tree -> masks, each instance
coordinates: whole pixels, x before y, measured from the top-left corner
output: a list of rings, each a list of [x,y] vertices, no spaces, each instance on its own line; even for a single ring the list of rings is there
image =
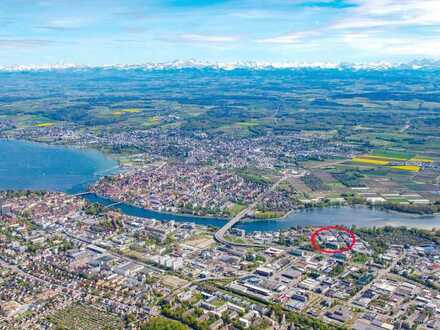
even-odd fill
[[[136,316],[130,313],[125,316],[126,322],[129,323],[127,324],[132,323],[136,321]]]
[[[183,324],[177,321],[171,320],[161,317],[154,317],[142,325],[141,326],[141,330],[189,330],[189,328]]]

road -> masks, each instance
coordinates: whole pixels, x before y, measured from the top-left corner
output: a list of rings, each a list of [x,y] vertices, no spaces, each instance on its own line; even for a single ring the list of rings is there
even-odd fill
[[[323,161],[316,164],[312,165],[308,167],[306,167],[307,170],[312,169],[317,169],[325,167],[337,165],[347,162],[350,159],[342,159],[344,160],[339,160],[328,162]]]
[[[385,276],[390,273],[390,272],[397,264],[400,261],[405,257],[405,252],[401,257],[394,260],[389,267],[379,270],[377,274],[372,282],[366,285],[355,295],[350,298],[347,302],[347,303],[352,304],[352,302],[359,298],[363,295],[363,293],[370,289],[373,283],[377,282],[377,281]]]
[[[110,250],[99,246],[102,249],[106,251],[106,253],[114,257],[119,258],[126,261],[131,262],[138,265],[144,266],[144,267],[149,269],[154,272],[161,274],[161,273],[165,273],[165,271],[152,265],[146,263],[124,255],[117,253],[114,252]],[[92,242],[76,236],[64,230],[63,229],[62,233],[69,238],[77,241],[91,245],[95,244]]]
[[[93,193],[86,191],[88,192],[81,192],[76,194],[72,194],[74,195],[72,196],[79,197],[86,195],[91,194]]]
[[[237,278],[233,276],[231,277],[209,277],[193,280],[189,282],[183,286],[172,292],[167,296],[164,298],[167,299],[173,297],[189,288],[190,287],[197,284],[209,281],[218,280],[216,281],[229,280],[233,280]]]
[[[0,257],[0,265],[5,268],[7,268],[11,270],[24,276],[25,277],[30,279],[44,284],[47,286],[51,287],[55,286],[59,289],[65,289],[73,291],[76,291],[67,286],[54,283],[52,283],[44,279],[37,277],[34,275],[26,272],[22,270],[15,265],[7,263],[7,262]]]
[[[90,293],[90,292],[78,290],[65,284],[55,283],[39,277],[33,274],[27,272],[21,269],[16,265],[10,264],[4,260],[0,256],[0,266],[11,270],[21,275],[26,278],[42,283],[47,286],[51,288],[55,287],[60,290],[67,290],[70,294],[74,293],[77,295],[88,295],[92,296],[97,299],[101,299],[101,297]],[[126,308],[131,307],[121,302],[106,298],[106,300],[110,301],[117,306]]]
[[[221,228],[215,233],[214,237],[217,242],[234,246],[247,247],[267,247],[260,244],[240,243],[227,241],[224,236],[228,230],[229,230],[241,220],[251,211],[255,209],[259,202],[269,193],[274,191],[278,187],[280,183],[284,181],[290,177],[300,176],[304,174],[303,172],[296,175],[289,174],[285,175],[276,182],[267,190],[258,196],[254,202],[245,209],[240,212]]]

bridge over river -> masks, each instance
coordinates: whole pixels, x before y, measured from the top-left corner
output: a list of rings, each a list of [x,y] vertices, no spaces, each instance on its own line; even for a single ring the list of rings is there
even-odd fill
[[[254,210],[258,204],[266,195],[276,190],[279,185],[290,177],[297,177],[305,175],[305,171],[300,172],[302,173],[296,174],[286,174],[277,181],[267,190],[258,196],[256,200],[250,205],[245,209],[240,212],[234,217],[215,233],[214,237],[216,241],[220,243],[234,246],[247,247],[258,247],[263,248],[267,246],[261,244],[241,243],[227,241],[224,237],[228,230],[229,230],[240,221]]]

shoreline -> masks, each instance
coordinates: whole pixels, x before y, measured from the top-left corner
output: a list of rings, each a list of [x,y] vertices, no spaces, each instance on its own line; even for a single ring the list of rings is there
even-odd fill
[[[108,200],[119,204],[115,205],[115,206],[123,204],[124,205],[144,210],[150,212],[158,213],[162,214],[175,216],[180,217],[193,217],[202,219],[205,218],[213,220],[218,220],[227,221],[230,219],[226,217],[205,215],[197,215],[190,213],[176,213],[168,211],[162,211],[148,208],[127,202],[117,199],[113,199],[113,198],[98,194],[94,192],[88,190],[83,192],[85,196],[86,195],[94,195],[100,198]]]
[[[350,209],[356,209],[358,208],[365,209],[404,216],[408,218],[415,219],[434,218],[440,215],[440,213],[436,213],[423,215],[379,208],[372,207],[367,205],[359,204],[354,205],[338,205],[323,207],[303,208],[291,210],[281,217],[264,219],[260,218],[243,218],[240,222],[244,223],[265,222],[278,222],[287,221],[289,216],[294,214],[301,213],[314,212],[318,210],[345,208]],[[173,216],[186,218],[187,217],[192,217],[200,219],[212,220],[229,221],[231,218],[220,217],[222,216],[198,215],[187,213],[177,213],[152,209],[147,208],[116,199],[110,198],[88,190],[83,192],[87,195],[93,195],[99,198],[102,198],[118,204],[114,206],[124,205],[136,208],[150,212]]]
[[[113,154],[104,151],[99,148],[95,149],[87,146],[61,143],[62,144],[56,144],[39,141],[31,140],[0,137],[0,141],[15,141],[40,145],[51,148],[66,148],[71,150],[88,152],[97,155],[101,155],[107,160],[116,164],[111,168],[93,173],[96,180],[81,183],[77,186],[67,190],[61,191],[70,195],[74,195],[80,193],[94,194],[98,197],[114,201],[114,203],[118,203],[152,212],[173,216],[182,217],[192,217],[202,219],[227,221],[231,218],[219,215],[199,215],[191,213],[177,213],[169,211],[164,211],[146,208],[140,205],[132,204],[132,203],[97,194],[89,190],[90,186],[98,182],[103,177],[120,173],[124,171],[124,166],[120,162],[118,158],[115,158]],[[377,207],[363,204],[357,204],[353,205],[337,205],[321,207],[300,208],[289,210],[281,217],[271,218],[244,218],[241,222],[269,222],[285,221],[293,214],[303,212],[310,210],[312,211],[329,208],[340,208],[345,207],[352,208],[356,208],[360,207],[384,212],[390,214],[402,215],[408,218],[417,219],[430,218],[434,218],[440,215],[440,212],[422,214],[410,212],[404,212],[396,210],[388,209],[379,205]]]
[[[63,143],[57,144],[59,143],[51,143],[48,141],[41,141],[29,139],[19,139],[7,137],[0,137],[0,141],[14,141],[26,143],[35,144],[42,146],[53,148],[65,148],[76,151],[83,151],[102,156],[109,161],[115,162],[117,164],[112,168],[106,171],[117,169],[118,170],[122,170],[124,166],[117,157],[113,154],[102,148],[95,146],[88,146],[76,144]]]

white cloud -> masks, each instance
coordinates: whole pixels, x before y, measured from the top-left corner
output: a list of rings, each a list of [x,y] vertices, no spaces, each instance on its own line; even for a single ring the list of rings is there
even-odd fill
[[[359,18],[357,19],[348,19],[340,21],[330,26],[331,29],[338,29],[342,30],[353,29],[359,29],[372,28],[388,26],[399,24],[401,22],[389,21],[381,19],[369,18]]]
[[[343,42],[347,45],[354,49],[367,51],[371,54],[375,54],[379,56],[412,56],[435,57],[440,56],[440,40],[432,38],[418,38],[414,37],[410,38],[406,37],[385,37],[364,33],[348,33],[343,36]]]
[[[236,36],[227,36],[209,35],[189,34],[185,34],[180,37],[184,40],[195,42],[210,43],[222,43],[235,42],[239,40],[240,38]]]
[[[334,29],[357,29],[394,26],[398,27],[409,26],[417,26],[440,25],[440,0],[354,0],[358,6],[347,11],[347,18],[337,22],[330,27]]]
[[[328,30],[328,36],[332,36],[335,42],[366,54],[377,57],[440,57],[440,40],[437,36],[436,29],[440,29],[440,0],[352,0],[359,6],[348,9],[340,19],[329,23]]]
[[[440,2],[437,0],[358,0],[359,7],[355,8],[356,11],[370,15],[382,16],[387,15],[396,15],[422,16],[426,14],[438,13],[440,9]],[[437,15],[436,21],[440,21],[440,17]]]
[[[282,44],[294,44],[299,42],[300,38],[300,37],[294,34],[289,34],[287,35],[279,36],[270,38],[262,39],[261,39],[256,42],[263,43]]]
[[[319,33],[316,31],[311,31],[309,32],[301,32],[291,33],[274,37],[266,38],[257,40],[258,43],[279,44],[296,44],[301,43],[307,39],[310,38],[319,36]]]
[[[256,8],[231,12],[229,16],[236,17],[242,19],[247,19],[251,20],[253,19],[257,20],[276,19],[287,19],[291,20],[291,13],[284,11],[277,10],[275,5],[274,8],[268,9],[267,8],[261,9],[256,9]]]
[[[212,35],[190,34],[183,34],[176,36],[166,36],[158,38],[158,40],[170,42],[198,43],[213,44],[219,44],[232,43],[236,42],[240,40],[240,36],[228,35]]]
[[[65,18],[61,19],[58,19],[52,20],[45,24],[41,26],[38,27],[42,29],[55,30],[68,30],[77,29],[81,28],[86,25],[86,21],[84,19],[76,18]]]

